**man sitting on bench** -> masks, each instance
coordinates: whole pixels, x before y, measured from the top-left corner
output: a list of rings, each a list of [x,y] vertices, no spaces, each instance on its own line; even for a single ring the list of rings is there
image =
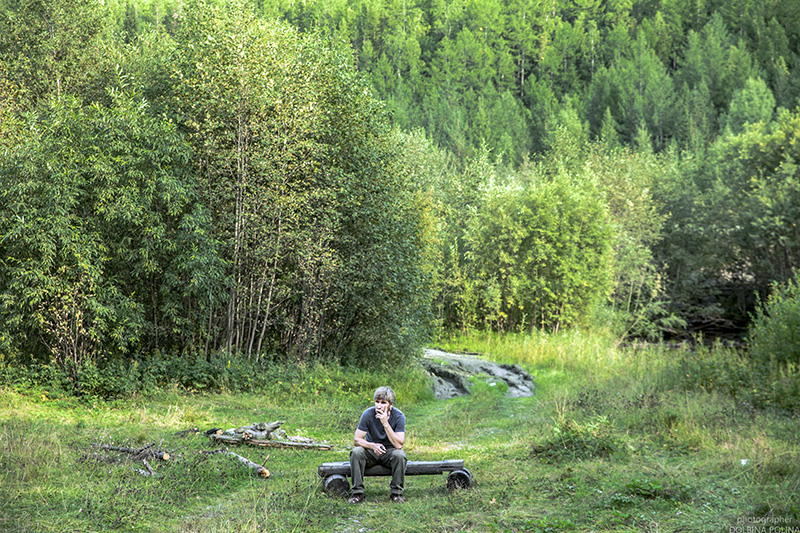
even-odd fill
[[[360,503],[364,501],[364,472],[368,467],[380,464],[391,468],[390,500],[400,504],[406,501],[403,496],[405,472],[408,458],[402,449],[405,438],[405,415],[395,407],[395,393],[389,386],[378,387],[374,394],[374,406],[363,411],[354,435],[354,447],[350,454],[350,466],[353,486],[349,503]]]

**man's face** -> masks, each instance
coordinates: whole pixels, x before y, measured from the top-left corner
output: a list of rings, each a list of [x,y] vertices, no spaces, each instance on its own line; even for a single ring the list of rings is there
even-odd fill
[[[376,410],[378,411],[387,412],[387,413],[391,411],[392,405],[388,401],[384,399],[379,399],[381,400],[376,400],[374,401]]]

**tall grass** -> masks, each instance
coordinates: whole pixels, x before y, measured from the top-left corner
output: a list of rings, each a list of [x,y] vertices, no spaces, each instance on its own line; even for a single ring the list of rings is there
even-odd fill
[[[457,352],[478,353],[496,362],[515,364],[520,364],[529,369],[534,369],[547,379],[558,380],[569,374],[571,380],[587,377],[602,379],[610,377],[617,372],[622,355],[611,338],[587,335],[575,330],[550,335],[540,332],[522,334],[518,333],[472,332],[466,335],[456,333],[440,337],[436,342],[436,346],[446,351]]]
[[[623,344],[613,337],[600,334],[572,330],[556,334],[500,334],[492,332],[473,332],[467,335],[452,334],[438,339],[437,346],[445,350],[480,354],[497,362],[522,364],[537,375],[541,385],[572,388],[603,383],[621,389],[641,392],[681,390],[723,394],[757,408],[778,408],[790,413],[800,413],[800,368],[795,363],[760,357],[751,357],[747,349],[727,346],[719,342],[707,343],[701,337],[676,345],[668,345],[663,343]]]

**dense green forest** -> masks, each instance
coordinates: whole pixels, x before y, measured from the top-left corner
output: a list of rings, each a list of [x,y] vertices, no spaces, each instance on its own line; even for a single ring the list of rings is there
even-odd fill
[[[86,366],[160,361],[166,353],[202,360],[232,353],[254,360],[330,360],[356,365],[407,360],[437,331],[482,329],[504,331],[602,326],[620,337],[657,337],[741,328],[772,287],[792,281],[800,259],[800,3],[793,0],[319,0],[0,0],[0,361],[55,362],[76,378]]]

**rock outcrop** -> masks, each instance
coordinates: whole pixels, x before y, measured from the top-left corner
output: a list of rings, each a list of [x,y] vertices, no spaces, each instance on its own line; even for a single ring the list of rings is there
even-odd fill
[[[506,397],[522,397],[533,396],[535,389],[535,384],[532,376],[518,365],[497,364],[472,355],[465,355],[449,353],[433,349],[426,349],[423,359],[423,364],[432,378],[435,397],[439,399],[446,399],[469,394],[470,388],[473,383],[470,378],[475,377],[484,379],[491,384],[501,381],[508,386]]]

